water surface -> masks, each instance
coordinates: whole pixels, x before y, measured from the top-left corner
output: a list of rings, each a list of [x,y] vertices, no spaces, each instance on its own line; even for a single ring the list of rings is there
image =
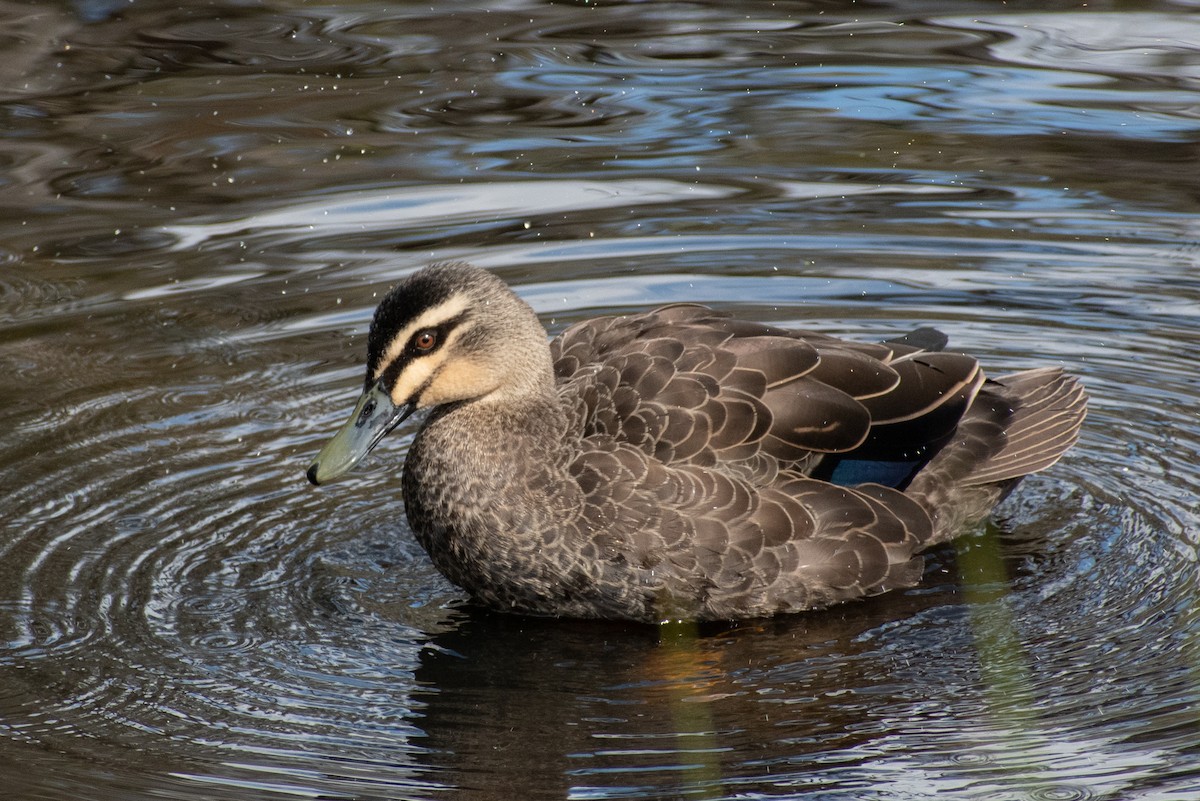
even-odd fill
[[[1200,17],[1182,3],[609,4],[205,3],[81,1],[0,7],[0,459],[0,775],[12,798],[653,799],[697,798],[1179,800],[1200,796],[1198,526],[1200,302],[1200,184],[1194,164],[1200,137]],[[995,373],[1055,363],[1083,377],[1093,401],[1081,442],[1058,466],[1027,481],[987,526],[932,555],[921,587],[817,614],[698,630],[514,619],[480,613],[432,568],[405,525],[396,474],[416,422],[399,429],[352,480],[314,490],[302,471],[355,400],[372,307],[395,280],[431,259],[469,258],[508,279],[554,332],[579,319],[688,299],[757,319],[872,340],[933,323]]]

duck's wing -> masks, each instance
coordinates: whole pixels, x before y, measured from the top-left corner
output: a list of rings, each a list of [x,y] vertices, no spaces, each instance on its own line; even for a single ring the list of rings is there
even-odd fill
[[[582,437],[609,437],[633,445],[665,464],[719,465],[732,472],[767,482],[781,469],[817,474],[828,480],[848,460],[855,469],[849,483],[881,480],[882,472],[862,469],[864,464],[901,463],[900,480],[884,481],[899,486],[947,440],[984,380],[975,359],[960,354],[933,352],[925,348],[945,344],[940,334],[927,328],[885,344],[848,342],[820,334],[737,320],[702,306],[677,304],[642,314],[590,320],[567,329],[551,345],[564,400],[573,411]]]

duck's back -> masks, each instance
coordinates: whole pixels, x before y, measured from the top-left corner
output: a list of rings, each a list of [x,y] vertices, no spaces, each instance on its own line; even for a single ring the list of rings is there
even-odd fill
[[[781,469],[810,474],[841,484],[876,482],[899,488],[948,441],[985,379],[976,360],[966,355],[925,350],[903,339],[885,343],[848,342],[820,334],[739,321],[698,305],[673,305],[640,315],[595,319],[570,328],[551,344],[555,367],[566,397],[574,401],[582,435],[610,436],[638,447],[664,464],[697,464],[768,481]],[[944,340],[925,328],[925,338],[940,345]]]

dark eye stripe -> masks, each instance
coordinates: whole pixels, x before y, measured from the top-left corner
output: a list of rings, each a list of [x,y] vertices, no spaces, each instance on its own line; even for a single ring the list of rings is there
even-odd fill
[[[378,380],[382,381],[385,388],[390,391],[406,367],[415,360],[427,356],[436,351],[447,342],[449,336],[468,316],[468,312],[464,311],[436,325],[420,329],[414,333],[399,356],[386,366]],[[415,345],[416,338],[426,331],[434,332],[436,339],[435,345],[426,350],[420,350]],[[368,378],[367,385],[374,383]]]

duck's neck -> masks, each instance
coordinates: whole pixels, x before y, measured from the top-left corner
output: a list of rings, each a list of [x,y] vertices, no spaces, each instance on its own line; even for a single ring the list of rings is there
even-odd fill
[[[474,401],[435,408],[408,452],[404,477],[405,510],[414,533],[442,572],[477,596],[486,594],[489,588],[469,585],[480,580],[481,564],[503,575],[537,564],[529,555],[541,546],[544,532],[557,530],[571,511],[572,500],[564,450],[565,415],[554,393],[533,393],[501,403]]]

